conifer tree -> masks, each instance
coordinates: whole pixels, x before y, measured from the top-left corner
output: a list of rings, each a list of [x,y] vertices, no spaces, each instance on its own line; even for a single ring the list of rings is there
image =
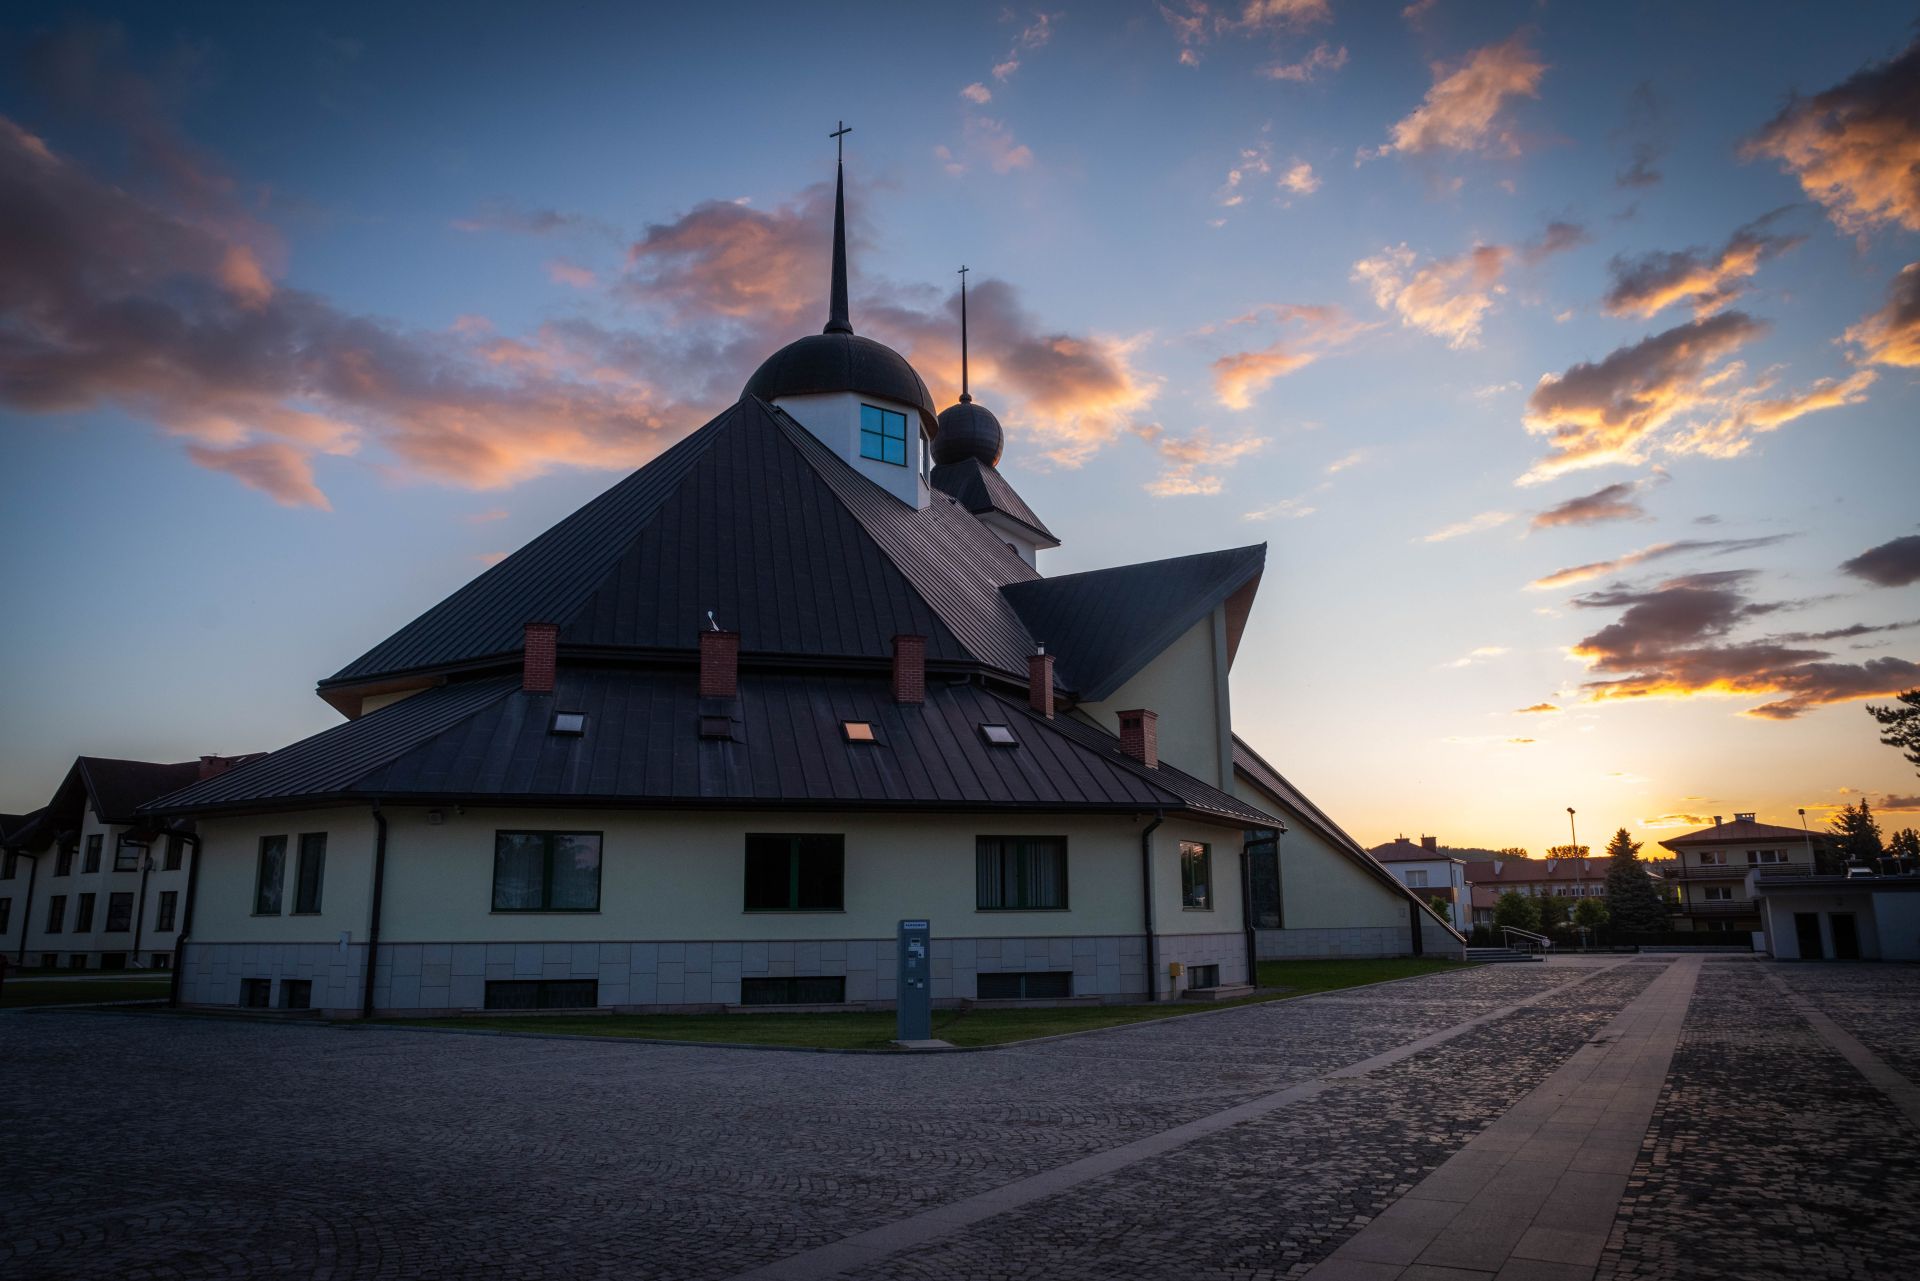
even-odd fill
[[[1889,730],[1879,741],[1902,751],[1908,761],[1920,768],[1920,687],[1896,695],[1896,705],[1884,707],[1866,706],[1867,713]]]
[[[1876,818],[1872,815],[1868,801],[1863,797],[1856,806],[1846,806],[1833,819],[1831,825],[1844,861],[1848,863],[1863,863],[1873,866],[1884,853],[1883,841]]]
[[[1640,845],[1632,840],[1625,828],[1617,830],[1608,847],[1610,863],[1607,875],[1606,905],[1613,928],[1624,934],[1656,933],[1668,930],[1670,923],[1668,906],[1638,856]]]

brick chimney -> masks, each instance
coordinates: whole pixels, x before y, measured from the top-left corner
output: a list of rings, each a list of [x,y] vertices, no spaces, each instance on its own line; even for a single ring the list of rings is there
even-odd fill
[[[1437,852],[1437,836],[1422,835],[1421,840],[1421,846],[1424,850]]]
[[[1158,767],[1157,742],[1157,714],[1151,710],[1138,709],[1119,712],[1121,751],[1150,768]]]
[[[1723,820],[1721,815],[1713,815],[1713,823],[1716,828],[1722,826]]]
[[[704,630],[699,633],[699,654],[700,658],[699,693],[702,698],[732,698],[738,695],[737,672],[738,668],[739,634],[735,632]]]
[[[525,624],[523,646],[523,690],[532,693],[552,693],[556,685],[558,625],[548,623],[530,622]]]
[[[920,704],[925,702],[925,658],[926,640],[925,636],[904,634],[893,637],[892,688],[894,701],[904,704]]]
[[[1054,657],[1044,652],[1043,646],[1028,659],[1028,697],[1030,709],[1051,720],[1054,715]]]
[[[238,763],[235,759],[217,755],[202,755],[199,759],[198,779],[203,780],[213,778],[230,770]]]

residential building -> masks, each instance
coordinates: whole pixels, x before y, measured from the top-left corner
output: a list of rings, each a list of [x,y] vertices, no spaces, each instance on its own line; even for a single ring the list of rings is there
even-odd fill
[[[1673,921],[1675,930],[1752,933],[1762,930],[1760,910],[1751,888],[1760,878],[1805,878],[1829,869],[1822,866],[1831,855],[1827,836],[1796,828],[1758,822],[1754,812],[1742,812],[1729,823],[1714,815],[1713,826],[1660,842],[1676,856],[1664,875],[1673,891]]]
[[[1465,872],[1468,861],[1447,855],[1438,847],[1437,836],[1422,835],[1417,844],[1402,835],[1368,851],[1406,886],[1428,902],[1444,903],[1444,913],[1455,929],[1465,931],[1471,927],[1468,883]]]
[[[1551,897],[1574,901],[1587,898],[1605,898],[1609,858],[1582,857],[1578,858],[1481,860],[1467,862],[1464,873],[1470,887],[1472,925],[1492,925],[1495,906],[1501,896],[1509,891],[1530,897]]]
[[[1920,961],[1920,875],[1794,874],[1774,866],[1748,868],[1746,894],[1759,913],[1760,935],[1755,944],[1780,960],[1855,960]]]
[[[76,759],[46,806],[9,824],[0,840],[0,947],[12,963],[78,969],[166,968],[170,962],[188,880],[193,837],[191,824],[170,824],[138,815],[138,806],[199,779],[214,776],[241,758],[204,757],[197,761],[168,764],[83,756]]]
[[[846,288],[843,182],[837,192],[828,325],[773,354],[715,419],[319,684],[347,723],[148,805],[155,818],[195,818],[203,850],[176,982],[182,1001],[389,1013],[577,1007],[656,1011],[758,1006],[887,1006],[896,996],[895,924],[907,917],[932,921],[935,1001],[1165,998],[1247,982],[1264,944],[1343,955],[1424,948],[1430,915],[1374,863],[1296,836],[1277,779],[1233,733],[1229,680],[1266,562],[1261,545],[1043,578],[1036,563],[1058,541],[999,472],[1000,424],[970,398],[937,416],[924,382],[901,355],[853,331]]]

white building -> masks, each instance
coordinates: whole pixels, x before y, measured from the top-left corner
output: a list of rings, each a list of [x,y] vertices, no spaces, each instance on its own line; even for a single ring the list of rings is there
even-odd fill
[[[838,214],[827,330],[774,353],[714,420],[320,684],[347,723],[151,805],[155,817],[195,818],[204,845],[196,896],[185,906],[181,993],[187,1004],[312,1007],[371,1014],[498,1008],[714,1009],[738,1005],[883,1006],[895,998],[894,926],[904,916],[932,919],[935,1000],[1162,999],[1248,981],[1257,954],[1373,955],[1460,947],[1460,940],[1358,849],[1335,849],[1323,815],[1297,829],[1289,816],[1312,809],[1234,736],[1229,678],[1265,563],[1259,546],[1047,578],[1035,566],[1056,539],[999,475],[1000,425],[970,399],[936,417],[924,382],[898,353],[853,333],[846,300],[843,218]]]
[[[1471,927],[1468,881],[1465,874],[1466,861],[1443,853],[1438,849],[1436,837],[1423,835],[1417,845],[1402,835],[1391,842],[1372,848],[1369,852],[1408,888],[1428,901],[1443,903],[1446,917],[1454,928],[1463,932]]]

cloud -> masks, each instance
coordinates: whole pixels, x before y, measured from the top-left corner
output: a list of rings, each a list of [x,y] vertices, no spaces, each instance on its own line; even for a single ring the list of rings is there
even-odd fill
[[[594,289],[598,283],[598,277],[593,270],[564,259],[554,259],[545,264],[550,279],[557,283],[580,289]]]
[[[1143,487],[1155,496],[1210,495],[1219,493],[1224,485],[1219,471],[1231,467],[1243,458],[1258,452],[1269,442],[1263,437],[1246,435],[1230,440],[1216,440],[1208,429],[1200,428],[1183,437],[1168,436],[1155,424],[1137,429],[1142,438],[1148,440],[1168,464],[1160,476]]]
[[[1350,451],[1327,465],[1325,472],[1330,476],[1360,465],[1370,460],[1374,451],[1366,448],[1361,448]]]
[[[1246,410],[1256,396],[1276,380],[1312,363],[1326,352],[1342,345],[1364,330],[1336,306],[1267,305],[1225,323],[1233,325],[1270,321],[1288,329],[1288,335],[1264,347],[1230,353],[1214,360],[1210,367],[1217,401],[1229,409]]]
[[[1742,149],[1746,158],[1772,158],[1797,177],[1808,196],[1825,206],[1834,222],[1849,234],[1861,235],[1885,224],[1920,232],[1920,41],[1913,42],[1889,61],[1867,67],[1836,86],[1810,98],[1796,97]]]
[[[1432,66],[1435,82],[1418,108],[1390,128],[1390,140],[1372,154],[1383,156],[1395,152],[1413,154],[1437,150],[1492,152],[1516,156],[1522,148],[1504,114],[1511,99],[1538,96],[1538,85],[1548,68],[1528,46],[1525,32],[1517,32],[1505,42],[1475,50],[1456,69],[1437,63]]]
[[[1317,509],[1301,498],[1289,498],[1261,509],[1244,513],[1242,519],[1250,521],[1264,521],[1276,519],[1294,519],[1303,518],[1313,514]]]
[[[1695,247],[1675,252],[1657,252],[1635,257],[1615,256],[1608,265],[1613,281],[1601,304],[1607,315],[1651,317],[1674,303],[1689,302],[1696,317],[1711,315],[1736,299],[1764,261],[1778,256],[1803,242],[1806,237],[1774,235],[1766,227],[1786,210],[1776,210],[1736,230],[1718,251]]]
[[[331,504],[314,482],[310,457],[294,446],[278,441],[262,441],[257,443],[221,449],[197,444],[187,446],[188,456],[200,466],[232,476],[243,484],[268,495],[285,507],[309,506],[331,511]]]
[[[1177,0],[1157,5],[1179,48],[1178,61],[1183,66],[1198,67],[1202,56],[1199,50],[1217,38],[1270,36],[1301,30],[1331,20],[1332,15],[1328,0],[1244,0],[1236,5],[1204,0]]]
[[[1920,811],[1920,795],[1904,795],[1886,794],[1873,807],[1882,811],[1905,812]]]
[[[1611,574],[1649,562],[1689,554],[1721,556],[1763,548],[1784,541],[1793,535],[1771,535],[1744,539],[1684,540],[1659,543],[1610,559],[1562,569],[1530,583],[1529,588],[1545,590],[1569,585]]]
[[[1063,15],[1040,12],[1033,15],[1031,20],[1015,37],[1005,57],[991,68],[994,79],[1005,82],[1022,66],[1022,55],[1043,48],[1051,39],[1053,22]],[[985,97],[974,100],[984,102]]]
[[[1644,828],[1659,829],[1684,828],[1696,828],[1705,826],[1710,820],[1705,816],[1682,812],[1677,812],[1640,819],[1638,825]]]
[[[1295,161],[1278,180],[1279,187],[1298,195],[1309,195],[1318,190],[1322,184],[1320,179],[1315,173],[1310,163]]]
[[[1438,0],[1414,0],[1405,5],[1401,12],[1402,19],[1411,25],[1419,26],[1428,12],[1435,6]]]
[[[1656,167],[1667,151],[1666,130],[1662,107],[1649,82],[1641,81],[1629,95],[1626,126],[1621,134],[1631,140],[1631,160],[1629,167],[1616,175],[1615,184],[1621,188],[1640,189],[1658,185],[1663,176]]]
[[[1820,705],[1894,693],[1920,682],[1920,665],[1899,658],[1879,658],[1857,664],[1833,662],[1827,651],[1796,645],[1790,637],[1728,638],[1738,627],[1783,608],[1782,604],[1750,601],[1745,592],[1753,572],[1739,570],[1683,576],[1643,591],[1615,590],[1574,598],[1578,608],[1624,610],[1616,621],[1578,643],[1573,650],[1597,677],[1581,685],[1589,702],[1712,694],[1751,697],[1775,694],[1784,696],[1746,709],[1748,715],[1777,720],[1792,719]]]
[[[960,92],[961,96],[968,101],[977,105],[983,105],[991,101],[992,97],[991,90],[981,82],[974,82],[963,88]]]
[[[1510,648],[1503,646],[1482,646],[1474,649],[1462,657],[1440,665],[1443,670],[1464,668],[1510,653]]]
[[[977,115],[969,115],[963,127],[963,138],[968,148],[985,160],[994,173],[1004,174],[1032,167],[1035,160],[1034,154],[1029,147],[1017,141],[1009,128],[1003,121]]]
[[[1572,498],[1536,514],[1530,522],[1532,528],[1539,529],[1575,525],[1598,524],[1606,521],[1643,518],[1648,514],[1634,496],[1639,486],[1637,482],[1620,482],[1608,485],[1593,493]]]
[[[477,524],[488,523],[507,518],[510,514],[507,509],[498,507],[468,514],[462,518],[468,523]]]
[[[1738,311],[1727,311],[1675,327],[1619,349],[1598,362],[1581,362],[1560,375],[1544,375],[1529,397],[1524,423],[1530,433],[1548,437],[1552,455],[1536,464],[1523,480],[1526,484],[1576,469],[1612,463],[1642,462],[1645,439],[1680,415],[1721,403],[1728,381],[1743,372],[1737,365],[1718,369],[1719,362],[1764,332],[1768,326]]]
[[[1245,186],[1250,178],[1268,175],[1271,171],[1272,144],[1264,136],[1252,146],[1242,149],[1234,166],[1230,168],[1220,188],[1215,191],[1215,202],[1224,207],[1236,207],[1244,203],[1246,196]]]
[[[1525,707],[1516,709],[1516,714],[1556,714],[1563,710],[1554,704],[1546,702],[1541,702]]]
[[[1415,328],[1444,339],[1455,349],[1477,347],[1482,323],[1499,295],[1506,293],[1502,278],[1513,263],[1531,265],[1586,241],[1585,231],[1574,224],[1555,222],[1536,240],[1520,246],[1481,244],[1462,254],[1417,265],[1419,256],[1405,244],[1354,263],[1351,279],[1367,286],[1377,306],[1397,314],[1403,326]]]
[[[1323,73],[1338,71],[1348,63],[1349,55],[1345,46],[1333,47],[1321,42],[1306,56],[1295,62],[1274,64],[1261,69],[1259,74],[1270,79],[1295,83],[1307,83],[1317,78]]]
[[[1729,459],[1747,451],[1755,436],[1775,430],[1810,413],[1864,402],[1877,376],[1871,369],[1862,369],[1843,379],[1821,378],[1804,389],[1778,396],[1765,395],[1777,384],[1771,372],[1753,385],[1735,390],[1724,399],[1722,415],[1673,436],[1664,446],[1670,454],[1695,454]]]
[[[469,233],[502,232],[535,236],[544,236],[575,231],[607,233],[612,230],[594,219],[549,208],[524,208],[503,202],[494,202],[483,205],[476,213],[453,221],[451,225],[454,229]]]
[[[1887,305],[1846,330],[1844,340],[1862,347],[1863,358],[1871,363],[1910,368],[1920,367],[1920,261],[1905,266],[1889,285]]]
[[[1445,541],[1498,527],[1507,523],[1514,518],[1512,513],[1500,511],[1484,511],[1470,518],[1445,527],[1427,535],[1418,541],[1430,543]]]
[[[1839,568],[1846,573],[1883,587],[1900,587],[1920,582],[1920,535],[1906,535],[1874,547],[1844,562]]]

